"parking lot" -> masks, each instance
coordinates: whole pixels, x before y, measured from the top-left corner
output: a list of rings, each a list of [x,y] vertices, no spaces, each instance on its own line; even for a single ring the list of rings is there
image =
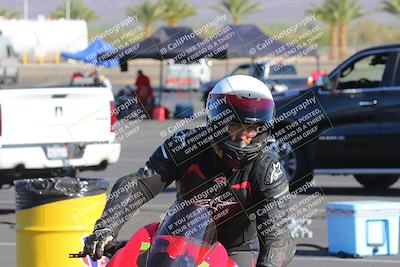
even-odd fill
[[[0,5],[0,267],[72,266],[93,267],[140,265],[166,267],[170,266],[227,267],[225,250],[205,247],[218,241],[231,251],[255,247],[255,243],[244,241],[252,234],[260,236],[260,247],[266,246],[268,267],[400,267],[400,42],[400,0],[305,0],[301,1],[219,0],[153,0],[104,2],[89,0],[41,1],[42,5],[28,1],[5,0]],[[140,231],[128,248],[109,264],[105,256],[95,262],[85,255],[106,256],[116,253],[108,238],[127,241],[143,226],[160,222],[157,232],[149,231],[150,241]],[[137,171],[146,178],[154,174],[155,168],[169,186],[148,203],[141,205],[163,185],[153,179],[131,179]],[[295,240],[296,252],[289,264],[281,252],[290,245],[280,237],[290,233]],[[11,180],[28,178],[34,181],[17,183],[17,191]],[[109,204],[103,212],[104,190]],[[145,165],[154,151],[164,143],[149,163]],[[268,149],[275,151],[279,161],[270,155]],[[87,239],[93,224],[97,230]],[[98,251],[103,240],[106,245],[103,252]],[[238,262],[243,267],[258,265]],[[110,192],[118,180],[116,191]]]
[[[335,201],[372,200],[399,201],[400,191],[400,183],[395,184],[391,189],[378,193],[367,192],[350,176],[329,176],[319,175],[315,177],[316,186],[299,196],[295,201],[300,201],[316,191],[322,192],[323,200],[316,208],[317,212],[313,215],[312,222],[309,228],[313,233],[313,238],[297,239],[297,253],[290,266],[319,267],[326,266],[330,267],[337,266],[368,266],[398,266],[400,262],[400,257],[382,257],[358,259],[343,259],[331,256],[326,252],[327,242],[327,231],[324,207],[325,202]],[[136,170],[143,164],[163,139],[160,136],[160,132],[177,121],[157,122],[147,120],[141,123],[140,131],[122,140],[122,151],[120,159],[117,164],[109,166],[106,170],[97,172],[82,172],[80,177],[109,178],[112,185],[120,177]],[[16,265],[15,211],[14,188],[0,190],[0,267],[11,267]],[[119,235],[119,239],[127,239],[139,228],[148,223],[158,221],[160,216],[169,206],[175,198],[175,190],[173,186],[161,194],[141,208],[140,216],[136,216],[124,226]],[[199,124],[198,120],[193,124]]]

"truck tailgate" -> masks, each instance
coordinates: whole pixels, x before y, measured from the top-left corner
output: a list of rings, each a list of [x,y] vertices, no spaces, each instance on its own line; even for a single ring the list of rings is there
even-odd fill
[[[110,103],[113,99],[111,91],[105,88],[52,88],[48,89],[24,89],[0,90],[0,103],[2,111],[2,129],[1,144],[33,144],[66,143],[108,142],[113,140],[114,134],[110,132],[111,117],[110,114]]]

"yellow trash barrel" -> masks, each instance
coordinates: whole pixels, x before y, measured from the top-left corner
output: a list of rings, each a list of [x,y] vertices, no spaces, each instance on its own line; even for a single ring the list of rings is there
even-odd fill
[[[16,193],[16,223],[17,267],[75,267],[92,266],[89,257],[83,259],[77,258],[69,258],[69,254],[82,251],[85,237],[92,232],[95,222],[100,216],[104,208],[106,200],[106,191],[108,187],[108,181],[104,179],[92,179],[63,177],[64,178],[45,178],[17,180],[14,182]]]

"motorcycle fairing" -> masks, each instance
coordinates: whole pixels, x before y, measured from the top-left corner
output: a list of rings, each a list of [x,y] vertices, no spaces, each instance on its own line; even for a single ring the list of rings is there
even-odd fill
[[[125,247],[121,248],[114,256],[110,262],[108,263],[107,267],[140,267],[138,264],[139,256],[149,249],[154,237],[159,226],[159,223],[155,223],[144,226],[140,229],[134,234]]]

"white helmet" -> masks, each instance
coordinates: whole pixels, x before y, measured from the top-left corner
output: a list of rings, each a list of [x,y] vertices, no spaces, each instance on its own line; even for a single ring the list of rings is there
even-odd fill
[[[207,120],[214,128],[216,124],[221,125],[225,125],[230,122],[236,122],[244,124],[257,124],[257,136],[255,136],[250,144],[245,145],[240,141],[231,141],[229,137],[229,132],[222,135],[216,140],[218,146],[222,151],[226,159],[234,163],[228,165],[238,165],[242,166],[255,159],[262,149],[266,144],[266,139],[270,133],[272,124],[275,114],[275,105],[269,88],[262,82],[254,77],[243,75],[236,75],[227,77],[218,82],[208,95],[206,106]]]

